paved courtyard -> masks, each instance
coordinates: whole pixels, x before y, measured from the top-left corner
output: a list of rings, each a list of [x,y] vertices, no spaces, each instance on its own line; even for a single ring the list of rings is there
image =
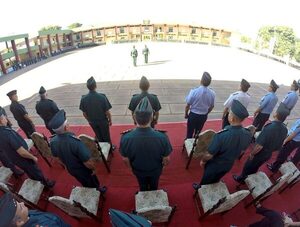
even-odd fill
[[[113,124],[132,123],[131,114],[127,108],[132,95],[139,92],[138,85],[139,78],[143,75],[147,76],[151,82],[150,92],[157,94],[162,106],[159,122],[172,122],[185,121],[184,117],[185,97],[191,88],[198,86],[203,70],[211,73],[213,80],[211,87],[216,93],[216,106],[208,118],[215,119],[222,117],[223,104],[229,94],[237,90],[239,86],[239,81],[244,78],[251,82],[250,94],[252,99],[248,109],[251,115],[256,108],[260,99],[266,92],[268,82],[273,78],[281,85],[277,93],[280,101],[289,90],[289,86],[284,86],[291,83],[293,79],[298,79],[299,71],[277,62],[258,56],[231,48],[189,44],[159,43],[147,43],[150,50],[150,61],[148,65],[143,64],[141,50],[144,44],[139,43],[135,45],[139,51],[138,67],[133,67],[130,57],[131,44],[123,44],[102,46],[88,49],[78,50],[64,55],[51,58],[39,65],[30,66],[15,73],[0,77],[0,105],[5,107],[10,118],[13,119],[8,109],[9,101],[5,94],[12,89],[18,89],[19,98],[24,105],[36,124],[44,124],[35,111],[35,103],[39,98],[37,92],[42,84],[48,91],[48,97],[56,102],[59,107],[66,110],[70,124],[82,125],[87,123],[78,107],[82,95],[87,93],[85,82],[90,76],[94,76],[98,83],[98,91],[106,94],[112,105]],[[299,102],[291,113],[290,120],[300,116]]]

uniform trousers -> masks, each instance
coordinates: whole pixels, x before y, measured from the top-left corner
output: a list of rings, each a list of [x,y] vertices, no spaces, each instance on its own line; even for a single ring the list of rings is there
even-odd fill
[[[207,119],[208,114],[196,114],[192,112],[190,112],[188,117],[187,126],[187,138],[193,138],[194,134],[201,132],[202,129]]]
[[[137,171],[133,171],[137,178],[139,184],[140,190],[141,191],[146,191],[157,190],[158,188],[159,180],[161,173],[161,171],[154,173],[148,174],[141,174]]]
[[[200,184],[201,185],[211,184],[219,182],[222,177],[228,172],[229,172],[232,166],[232,164],[224,162],[218,162],[211,160],[210,160],[206,163],[203,176],[201,181]]]
[[[229,114],[228,112],[223,118],[222,121],[222,129],[223,129],[228,125],[230,125],[228,118]]]
[[[33,125],[27,121],[18,121],[18,123],[19,127],[23,130],[27,137],[28,138],[30,139],[33,132],[35,132],[35,129]]]
[[[100,184],[96,175],[92,175],[92,171],[88,169],[79,169],[75,171],[69,171],[71,175],[77,179],[82,185],[83,187],[94,188],[98,189],[100,186]]]
[[[280,150],[275,162],[271,164],[272,170],[273,172],[277,172],[281,165],[286,161],[288,157],[294,149],[298,148],[298,149],[292,161],[297,165],[297,160],[297,158],[299,162],[300,154],[300,141],[296,142],[298,141],[291,140],[284,145],[281,150]],[[294,162],[295,160],[296,162]]]
[[[256,132],[261,131],[267,120],[269,119],[270,115],[270,114],[261,113],[261,111],[255,118],[253,122],[253,124],[256,128]]]
[[[11,170],[13,173],[18,175],[19,171],[19,169],[18,171],[12,161],[10,161],[10,160],[6,155],[5,153],[0,151],[0,161],[2,162],[3,166],[7,167],[7,168],[11,169]]]
[[[20,168],[27,174],[29,178],[33,180],[40,181],[44,184],[47,184],[47,181],[42,172],[37,165],[33,160],[25,159],[21,160],[19,160],[13,163],[16,165]]]
[[[90,123],[90,127],[91,126],[93,130],[96,135],[96,136],[100,142],[107,142],[111,143],[110,133],[109,129],[109,125],[107,120],[102,120],[104,121],[101,121]]]
[[[145,53],[144,58],[145,63],[148,63],[148,55],[146,54]]]

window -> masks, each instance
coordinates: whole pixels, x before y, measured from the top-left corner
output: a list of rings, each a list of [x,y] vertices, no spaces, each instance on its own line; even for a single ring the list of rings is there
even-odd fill
[[[191,34],[196,34],[196,28],[193,27],[192,30]]]
[[[213,31],[213,36],[217,36],[217,32],[215,31]]]
[[[144,31],[147,32],[149,32],[149,27],[147,25],[145,28],[144,26]]]
[[[76,34],[76,40],[80,40],[80,34]]]
[[[120,34],[125,33],[125,31],[124,27],[120,27],[119,29],[119,33],[122,33]]]
[[[101,31],[99,30],[97,30],[96,34],[97,36],[101,36]]]
[[[169,33],[173,33],[173,27],[169,27],[168,31]]]

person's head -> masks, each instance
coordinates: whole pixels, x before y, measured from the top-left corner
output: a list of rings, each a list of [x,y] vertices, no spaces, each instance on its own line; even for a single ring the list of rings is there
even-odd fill
[[[66,116],[66,114],[64,110],[63,109],[59,111],[53,116],[53,117],[48,124],[51,129],[57,134],[62,134],[67,131],[68,127]]]
[[[11,101],[18,101],[17,90],[13,90],[9,92],[8,91],[7,95]]]
[[[8,120],[7,122],[7,118],[4,113],[3,109],[0,109],[0,126],[7,126]]]
[[[230,112],[228,118],[229,123],[232,125],[237,125],[241,124],[242,121],[249,116],[249,114],[246,108],[237,100],[233,100]]]
[[[24,225],[28,220],[29,219],[28,214],[28,208],[24,205],[23,201],[22,203],[17,202],[13,197],[11,193],[7,192],[0,199],[0,226],[15,226],[19,227]]]
[[[201,79],[201,83],[202,85],[207,87],[208,86],[210,85],[212,79],[209,73],[208,72],[204,72]]]
[[[247,80],[243,79],[242,80],[240,86],[241,91],[246,92],[247,92],[250,87],[250,84]]]
[[[94,78],[95,77],[90,77],[87,81],[86,85],[89,90],[92,91],[96,89],[97,85],[96,86],[96,82]]]
[[[146,97],[144,97],[139,103],[136,108],[134,112],[134,118],[138,125],[141,126],[150,126],[150,122],[152,121],[153,111],[153,110],[148,98]]]
[[[39,94],[41,98],[41,99],[45,99],[47,97],[47,93],[45,88],[42,86],[41,86],[39,90]]]
[[[273,116],[275,120],[277,120],[283,122],[284,122],[287,117],[290,113],[290,111],[286,106],[284,103],[280,103],[280,104],[277,109]]]
[[[150,84],[148,80],[145,76],[142,76],[141,80],[140,78],[139,88],[143,91],[148,91],[148,90],[150,86]]]
[[[279,87],[274,80],[271,80],[270,84],[269,85],[268,91],[271,92],[276,92]]]
[[[293,91],[297,91],[299,88],[299,86],[296,80],[295,79],[291,85],[291,90]]]
[[[135,49],[135,45],[133,45],[133,49]]]

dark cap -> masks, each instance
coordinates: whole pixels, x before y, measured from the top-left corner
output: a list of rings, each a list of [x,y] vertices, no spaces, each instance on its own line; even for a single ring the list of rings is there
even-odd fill
[[[96,82],[93,76],[91,77],[87,80],[87,84],[86,84],[88,89],[93,88],[96,86]]]
[[[5,116],[6,115],[5,111],[1,106],[0,109],[0,118],[3,114]]]
[[[40,96],[41,95],[46,93],[46,89],[42,86],[41,85],[39,92]]]
[[[148,80],[145,76],[142,76],[140,80],[139,87],[142,91],[145,91],[149,89],[150,85],[149,81]]]
[[[202,80],[201,78],[202,83],[204,86],[208,86],[211,82],[211,78],[212,79],[209,73],[208,72],[204,72],[202,76]]]
[[[13,96],[13,95],[17,94],[17,90],[13,90],[7,93],[8,98],[9,97]]]
[[[276,90],[279,88],[279,87],[273,79],[272,79],[270,83],[270,86]]]
[[[249,89],[250,88],[250,84],[247,80],[243,79],[242,78],[241,85],[241,86],[247,89]]]
[[[236,116],[240,119],[243,120],[249,116],[249,114],[246,108],[237,100],[233,100],[231,108],[231,110],[234,114]]]
[[[297,91],[299,88],[299,86],[296,80],[294,80],[293,83],[293,85]]]
[[[139,103],[136,108],[134,112],[137,123],[141,125],[145,125],[149,123],[150,120],[153,113],[153,110],[148,98],[146,97],[144,97]]]
[[[17,204],[11,193],[7,192],[0,198],[0,227],[5,227],[10,226],[12,221],[15,216],[17,208]]]
[[[60,130],[66,121],[66,116],[65,116],[66,114],[64,110],[63,109],[59,111],[53,116],[53,117],[48,124],[49,127],[55,131]]]
[[[282,122],[286,119],[287,115],[288,117],[290,113],[290,111],[286,106],[284,103],[280,103],[276,111],[276,113],[280,115],[280,117],[279,117]]]

